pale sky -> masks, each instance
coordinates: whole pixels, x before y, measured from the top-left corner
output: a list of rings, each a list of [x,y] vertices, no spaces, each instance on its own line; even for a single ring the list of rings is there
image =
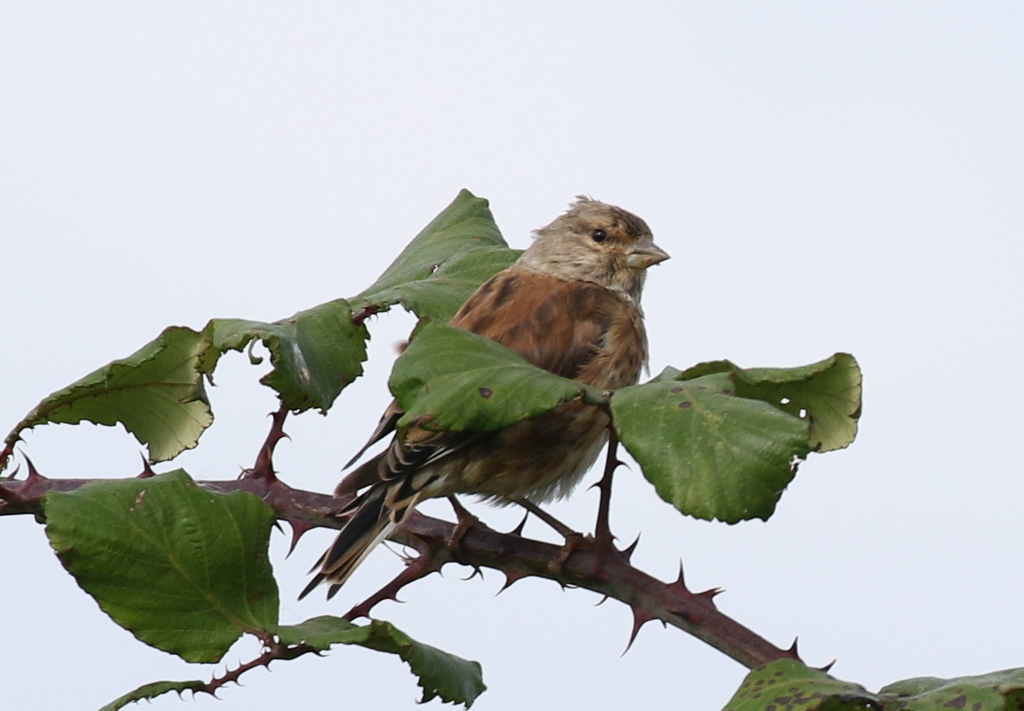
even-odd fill
[[[954,676],[1024,666],[1020,448],[1024,381],[1018,373],[1024,333],[1024,6],[1014,2],[695,3],[197,2],[8,2],[0,11],[0,304],[6,325],[0,423],[5,433],[42,397],[115,358],[126,356],[173,323],[199,328],[212,316],[274,320],[365,287],[463,186],[488,199],[507,241],[519,248],[581,192],[643,215],[672,259],[651,272],[644,298],[653,372],[726,357],[743,366],[797,366],[846,350],[856,355],[866,375],[860,437],[849,450],[808,458],[769,522],[723,525],[684,518],[659,499],[636,467],[618,474],[611,524],[624,543],[643,533],[634,563],[667,581],[683,559],[692,588],[723,587],[722,610],[783,648],[798,635],[804,660],[869,688],[917,675]],[[720,709],[746,673],[741,666],[678,630],[648,625],[623,657],[632,618],[626,606],[540,580],[523,581],[496,598],[502,575],[461,582],[467,571],[450,568],[375,610],[414,638],[482,663],[488,689],[474,709]],[[97,708],[145,682],[211,676],[140,643],[110,621],[65,573],[31,517],[2,518],[4,708]],[[159,697],[153,709],[412,708],[419,690],[401,661],[365,650],[345,648],[250,673],[215,700]],[[344,393],[327,419],[311,412],[291,421],[276,462],[283,479],[298,487],[329,491],[389,400],[385,382],[396,343],[414,322],[399,311],[375,321],[368,375]],[[226,357],[211,395],[217,421],[196,450],[173,462],[198,478],[225,479],[251,465],[276,403],[243,355]],[[138,474],[140,445],[118,428],[50,426],[29,434],[22,448],[48,477],[120,477]],[[333,602],[294,599],[331,532],[319,531],[285,561],[286,538],[275,534],[272,551],[287,623],[346,610],[399,569],[398,557],[381,547]],[[580,529],[592,526],[598,496],[584,489],[552,511]],[[494,527],[512,528],[519,514],[474,507]],[[256,653],[252,642],[224,658],[232,666]],[[540,524],[526,533],[555,540]]]

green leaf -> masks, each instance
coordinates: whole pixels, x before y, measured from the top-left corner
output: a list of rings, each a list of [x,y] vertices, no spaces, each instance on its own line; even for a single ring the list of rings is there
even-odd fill
[[[362,644],[369,638],[371,631],[369,626],[361,626],[343,618],[328,615],[312,618],[295,625],[280,625],[275,632],[282,643],[289,645],[306,644],[318,651],[327,651],[333,644]]]
[[[1019,668],[1005,670],[983,675],[943,679],[932,677],[920,677],[893,683],[881,689],[879,693],[886,709],[905,709],[909,711],[947,711],[951,709],[968,709],[972,711],[999,711],[1024,708],[1024,669]]]
[[[835,679],[820,670],[811,669],[796,661],[782,660],[752,671],[723,711],[763,711],[787,709],[791,711],[838,711],[874,709],[885,711],[948,711],[952,709],[966,709],[972,711],[1008,711],[1021,708],[1024,703],[1024,669],[1012,669],[984,675],[945,679],[926,677],[905,680],[888,685],[875,695],[857,685]]]
[[[273,369],[260,381],[277,391],[283,405],[292,411],[303,411],[315,407],[325,413],[343,389],[362,373],[362,363],[366,358],[366,341],[368,334],[364,326],[354,324],[348,301],[338,299],[296,314],[292,317],[271,323],[233,319],[215,319],[207,325],[203,333],[213,346],[204,356],[201,368],[204,373],[211,374],[221,354],[227,350],[241,350],[258,337],[268,349]]]
[[[793,368],[765,368],[741,369],[728,361],[704,363],[671,377],[684,380],[715,372],[730,372],[738,396],[762,400],[796,417],[808,420],[811,424],[809,444],[811,451],[826,452],[847,447],[856,437],[858,420],[861,413],[862,374],[855,358],[850,354],[839,353],[811,365]]]
[[[275,512],[255,495],[243,492],[215,494],[198,487],[182,469],[150,478],[91,482],[69,493],[49,492],[44,501],[47,534],[63,565],[109,616],[145,643],[193,662],[217,662],[242,633],[271,629],[277,624],[278,592],[266,551]]]
[[[368,335],[364,326],[354,324],[348,301],[338,299],[272,323],[232,319],[216,319],[209,322],[201,334],[185,327],[170,327],[132,356],[115,361],[43,400],[7,437],[6,443],[16,442],[24,430],[45,423],[78,423],[85,421],[106,425],[120,423],[149,449],[150,462],[166,461],[197,445],[201,433],[214,422],[202,378],[211,375],[225,350],[241,350],[257,338],[269,349],[273,369],[260,381],[277,391],[283,405],[296,412],[315,407],[326,413],[342,390],[362,373]]]
[[[650,383],[617,391],[611,401],[617,433],[662,497],[684,513],[700,518],[735,522],[752,518],[768,519],[795,472],[795,463],[812,451],[829,451],[850,445],[856,434],[861,405],[861,372],[853,356],[840,353],[822,361],[803,367],[742,369],[728,361],[705,362],[683,371],[668,367]]]
[[[838,680],[819,670],[812,669],[794,660],[780,660],[750,672],[723,711],[816,711],[867,711],[871,709],[880,709],[878,698],[858,685]]]
[[[165,461],[196,445],[201,432],[214,421],[199,372],[199,362],[207,345],[200,334],[188,328],[172,327],[162,332],[158,338],[127,358],[115,361],[97,370],[73,384],[48,396],[22,420],[6,438],[7,443],[14,443],[24,430],[45,423],[79,424],[82,420],[110,426],[120,423],[142,443],[148,447],[150,462]]]
[[[463,189],[453,202],[420,232],[378,279],[375,283],[352,300],[353,308],[360,311],[366,307],[382,312],[397,302],[421,317],[429,315],[444,321],[450,320],[469,296],[486,280],[515,261],[521,252],[508,248],[495,223],[486,201]]]
[[[415,330],[409,346],[395,364],[389,383],[392,392],[405,412],[398,426],[405,427],[417,423],[431,430],[448,431],[489,431],[501,428],[552,409],[561,403],[581,396],[589,390],[586,386],[536,367],[511,350],[489,339],[431,319],[423,319]]]
[[[184,691],[191,691],[196,692],[202,690],[205,685],[203,681],[183,681],[179,682],[167,681],[163,681],[146,684],[102,707],[99,711],[116,711],[135,701],[151,699],[169,692],[176,691],[179,695]]]
[[[485,689],[480,663],[466,660],[413,640],[390,623],[376,620],[365,626],[358,626],[342,618],[330,616],[321,616],[306,621],[298,625],[278,627],[277,633],[283,643],[291,645],[306,644],[320,651],[324,651],[334,644],[354,644],[397,655],[409,665],[423,691],[422,703],[439,696],[445,702],[462,704],[468,708]]]
[[[773,513],[777,501],[794,474],[794,462],[808,453],[808,423],[760,401],[738,397],[728,373],[716,373],[684,381],[660,380],[615,391],[611,398],[611,410],[618,436],[662,498],[687,515],[732,523],[756,517],[766,519]]]

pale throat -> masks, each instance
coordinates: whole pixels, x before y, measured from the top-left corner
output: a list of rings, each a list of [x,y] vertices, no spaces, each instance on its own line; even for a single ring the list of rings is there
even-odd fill
[[[525,251],[515,264],[516,268],[570,281],[577,280],[593,283],[615,292],[624,298],[642,314],[640,300],[645,279],[645,271],[624,266],[602,265],[598,268],[588,260],[572,254],[561,254],[554,250],[538,248],[540,244],[536,243]]]

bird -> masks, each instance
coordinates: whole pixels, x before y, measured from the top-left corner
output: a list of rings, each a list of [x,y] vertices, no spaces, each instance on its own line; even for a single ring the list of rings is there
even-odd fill
[[[670,258],[654,241],[648,224],[630,211],[579,195],[566,212],[534,233],[534,241],[511,266],[493,276],[473,293],[449,323],[509,347],[534,366],[603,390],[612,390],[636,384],[647,361],[647,340],[640,301],[647,268]],[[437,432],[413,425],[403,435],[396,426],[404,411],[393,400],[369,440],[347,466],[351,466],[375,443],[392,434],[390,445],[345,476],[335,490],[336,497],[361,492],[345,510],[352,514],[331,546],[313,567],[316,573],[299,598],[328,582],[330,599],[371,551],[421,500],[469,493],[499,505],[525,499],[533,505],[566,497],[593,464],[608,439],[609,418],[605,412],[576,398],[542,414],[490,433]]]

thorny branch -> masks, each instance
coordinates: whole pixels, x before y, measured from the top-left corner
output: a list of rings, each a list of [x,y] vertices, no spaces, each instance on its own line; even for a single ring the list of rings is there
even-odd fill
[[[348,619],[367,616],[378,602],[394,598],[402,587],[453,562],[501,571],[506,577],[506,587],[529,575],[549,579],[563,585],[588,589],[627,604],[634,614],[631,642],[642,625],[654,619],[686,631],[751,669],[782,658],[799,659],[795,646],[782,650],[719,611],[713,600],[718,590],[693,593],[686,587],[681,570],[677,581],[664,583],[630,565],[631,547],[623,551],[589,538],[589,544],[573,545],[566,555],[564,547],[522,537],[518,531],[503,534],[478,523],[457,535],[456,524],[416,513],[407,517],[390,538],[415,549],[419,554],[399,576],[347,614]],[[345,521],[340,513],[351,500],[293,488],[270,474],[269,451],[265,460],[261,454],[259,467],[234,480],[196,482],[215,492],[246,491],[255,494],[275,509],[278,518],[292,525],[295,540],[312,527],[340,528]],[[72,491],[92,480],[84,479],[49,479],[40,474],[30,465],[26,480],[0,479],[0,515],[27,514],[43,517],[43,498],[48,491]],[[250,668],[264,665],[258,658],[218,683],[218,687]],[[284,415],[275,418],[275,430],[280,429]],[[152,475],[147,467],[140,476]],[[615,468],[612,461],[605,472]]]
[[[209,681],[193,689],[193,693],[206,693],[216,697],[216,692],[222,687],[229,683],[237,683],[242,674],[252,669],[263,667],[269,668],[271,662],[277,660],[291,660],[311,653],[320,654],[315,648],[306,644],[288,645],[272,638],[264,639],[264,648],[262,654],[248,662],[240,664],[237,668],[226,670],[223,674],[216,676]]]

